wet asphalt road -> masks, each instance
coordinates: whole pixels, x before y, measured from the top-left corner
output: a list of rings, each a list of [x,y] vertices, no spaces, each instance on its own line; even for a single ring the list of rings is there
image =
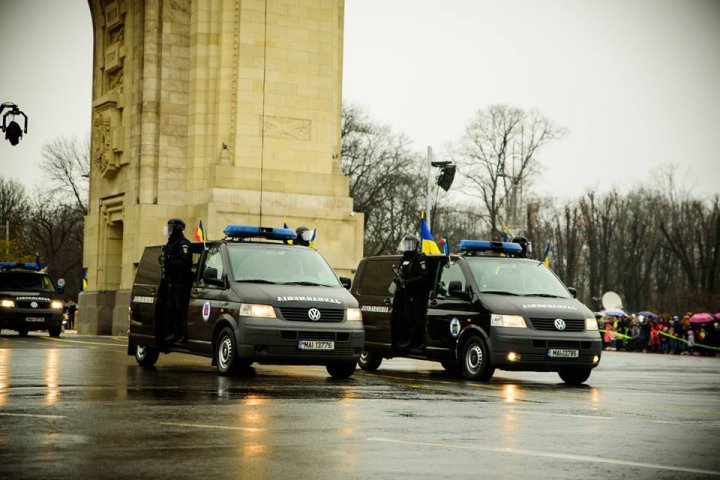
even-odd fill
[[[462,381],[446,375],[439,364],[401,359],[387,361],[374,373],[358,371],[352,380],[332,381],[323,367],[257,366],[240,378],[218,377],[208,359],[177,354],[162,356],[154,369],[142,369],[126,353],[126,340],[120,337],[94,337],[67,335],[55,340],[39,333],[22,338],[6,331],[0,337],[0,478],[313,478],[514,478],[569,479],[588,478],[669,479],[720,478],[720,359],[607,352],[585,387],[565,387],[555,373],[497,372],[490,384]]]

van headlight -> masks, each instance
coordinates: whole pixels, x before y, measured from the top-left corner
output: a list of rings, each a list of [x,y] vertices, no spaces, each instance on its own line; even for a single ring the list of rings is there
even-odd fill
[[[524,318],[521,316],[515,315],[511,315],[491,314],[491,326],[501,327],[520,328],[527,328]]]
[[[0,300],[0,307],[7,308],[13,308],[16,306],[14,301],[10,299],[2,299],[4,300]]]
[[[360,308],[347,308],[347,316],[346,314],[347,321],[362,321],[362,316]]]
[[[51,302],[50,307],[52,309],[62,309],[63,307],[64,306],[62,301],[55,300]]]
[[[241,316],[246,316],[264,318],[277,318],[275,312],[274,307],[270,305],[258,304],[240,304],[239,312]]]
[[[585,319],[585,327],[587,331],[598,331],[598,325],[597,320],[593,317],[589,317]]]

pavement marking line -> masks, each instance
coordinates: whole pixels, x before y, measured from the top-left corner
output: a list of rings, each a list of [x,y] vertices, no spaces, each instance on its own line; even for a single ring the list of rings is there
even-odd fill
[[[246,431],[255,432],[259,432],[266,430],[261,428],[246,427],[242,427],[222,426],[218,425],[196,424],[183,423],[169,422],[160,422],[160,425],[169,426],[173,426],[191,428],[211,429],[232,430]]]
[[[580,455],[556,453],[538,451],[507,448],[501,448],[485,447],[473,445],[464,445],[436,442],[431,442],[409,441],[379,437],[368,437],[367,441],[402,444],[409,445],[426,446],[450,448],[522,455],[556,459],[594,463],[618,465],[621,466],[634,467],[690,473],[694,473],[706,475],[720,476],[720,471],[700,469],[689,467],[680,467],[646,463],[610,459]]]
[[[11,413],[0,412],[0,416],[23,417],[41,418],[56,419],[61,419],[67,417],[60,415],[55,415],[33,414]]]
[[[50,341],[62,342],[69,343],[74,343],[92,345],[110,346],[111,347],[126,348],[126,345],[124,345],[109,343],[94,342],[86,341],[73,340],[63,339],[48,337],[38,337]]]

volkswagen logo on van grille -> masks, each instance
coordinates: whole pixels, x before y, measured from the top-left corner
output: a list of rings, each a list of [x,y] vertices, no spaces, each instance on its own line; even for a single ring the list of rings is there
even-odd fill
[[[34,301],[33,302],[32,301],[30,305],[32,308],[36,308],[38,307],[38,303]]]
[[[307,314],[309,319],[313,321],[317,321],[320,320],[321,316],[321,312],[316,308],[313,308],[309,309]]]
[[[557,330],[565,330],[566,326],[566,324],[564,320],[559,318],[554,321],[554,325]]]

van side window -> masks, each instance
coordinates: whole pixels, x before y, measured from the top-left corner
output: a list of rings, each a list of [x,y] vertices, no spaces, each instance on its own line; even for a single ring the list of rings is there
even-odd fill
[[[200,271],[201,271],[199,282],[200,287],[207,287],[203,279],[205,275],[205,271],[208,269],[215,269],[218,274],[214,277],[218,279],[223,277],[224,270],[221,253],[219,245],[215,245],[209,247],[205,254],[204,261]]]
[[[369,261],[365,264],[363,274],[361,278],[361,283],[358,287],[357,293],[361,295],[380,296],[389,296],[388,290],[393,278],[393,272],[392,267],[394,263],[392,260],[383,260],[381,261]]]
[[[460,282],[460,291],[466,291],[466,280],[458,262],[450,262],[441,268],[437,289],[437,295],[444,296],[450,296],[449,288],[451,282]]]

